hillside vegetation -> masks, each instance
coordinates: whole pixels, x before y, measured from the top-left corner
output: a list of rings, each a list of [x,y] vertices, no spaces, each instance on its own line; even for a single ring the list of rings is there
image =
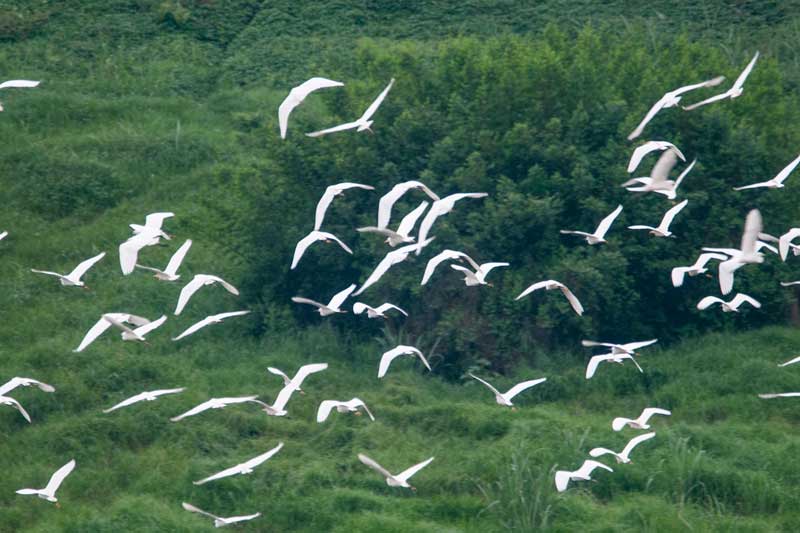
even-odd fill
[[[716,278],[694,277],[678,290],[670,285],[669,270],[692,262],[703,246],[737,246],[747,210],[760,208],[767,232],[778,235],[798,223],[800,195],[790,179],[782,191],[730,191],[733,186],[769,179],[797,155],[800,141],[796,39],[800,32],[798,2],[702,2],[680,7],[664,2],[348,2],[117,0],[106,2],[4,2],[0,7],[0,57],[5,77],[43,80],[36,90],[2,90],[0,228],[11,233],[0,244],[0,377],[29,376],[55,385],[54,395],[26,389],[14,393],[34,419],[30,426],[11,407],[0,410],[0,531],[204,531],[211,525],[179,507],[182,500],[224,516],[263,512],[242,531],[527,531],[546,526],[558,531],[792,531],[798,522],[798,412],[792,400],[759,400],[756,393],[800,390],[796,369],[775,366],[795,355],[800,334],[786,326],[795,294],[777,283],[797,279],[799,262],[775,258],[737,271],[736,290],[758,297],[763,308],[728,314],[694,309],[699,298],[718,291]],[[377,198],[397,182],[418,178],[440,194],[485,190],[487,199],[466,201],[436,223],[433,250],[396,267],[360,299],[369,303],[394,302],[411,315],[383,323],[348,314],[324,319],[289,300],[298,294],[321,300],[367,277],[388,248],[354,228],[375,223]],[[630,224],[656,224],[669,201],[630,194],[620,187],[633,144],[624,140],[654,101],[669,89],[724,74],[730,84],[757,49],[762,54],[741,98],[692,111],[663,110],[641,139],[668,139],[698,163],[680,190],[690,204],[673,224],[677,239],[657,239],[623,229]],[[576,469],[595,445],[619,449],[634,432],[612,433],[611,418],[636,415],[647,404],[670,408],[674,416],[653,421],[658,436],[635,451],[634,461],[558,495],[553,485],[554,469]],[[161,267],[185,238],[194,240],[177,284],[161,283],[140,271],[123,278],[115,250],[147,212],[175,211],[166,225],[174,240],[142,251],[142,263]],[[309,378],[306,395],[293,398],[286,418],[267,417],[253,406],[225,408],[173,424],[167,419],[210,397],[256,394],[270,401],[281,387],[267,365],[290,371],[309,362],[329,362],[330,370]],[[311,249],[295,271],[288,271],[295,242],[311,230],[314,207],[325,186],[342,181],[369,183],[377,190],[335,199],[323,226],[354,247],[354,256],[323,245]],[[465,251],[480,261],[509,261],[512,267],[492,273],[493,287],[468,288],[444,267],[427,287],[418,285],[426,259],[446,247]],[[658,337],[659,345],[642,352],[643,375],[630,365],[603,367],[587,382],[580,338],[627,341]],[[102,312],[171,317],[143,343],[124,343],[111,331],[82,353],[71,352]],[[345,88],[317,93],[293,112],[286,142],[279,139],[276,109],[290,88],[315,75],[345,81]],[[349,132],[311,140],[304,133],[357,118],[392,77],[398,81],[375,117],[374,134]],[[389,487],[355,458],[360,451],[396,471],[434,455],[437,459],[415,477],[416,494]],[[196,273],[218,274],[241,289],[238,299],[217,288],[203,289],[180,317],[171,316],[180,287]],[[501,386],[546,375],[548,382],[520,395],[516,412],[495,405],[489,392],[465,375],[472,370]],[[59,491],[60,508],[13,492],[42,482],[73,456],[79,465]],[[434,373],[399,359],[384,380],[375,379],[379,354],[401,342],[418,346],[430,357]],[[285,449],[253,473],[198,487],[191,482],[270,449],[281,440]],[[30,272],[30,268],[65,271],[102,250],[109,255],[85,276],[90,290],[74,289]],[[572,287],[588,311],[577,318],[558,293],[512,300],[527,284],[552,277]],[[334,413],[324,425],[313,420],[321,399],[364,398],[378,421]],[[602,246],[589,247],[557,230],[591,228],[620,202],[625,208]],[[176,343],[169,339],[208,314],[242,309],[254,312]],[[101,410],[140,391],[183,386],[186,393],[107,414]],[[411,196],[396,205],[401,213],[420,202]],[[687,95],[689,103],[716,93],[711,89]]]

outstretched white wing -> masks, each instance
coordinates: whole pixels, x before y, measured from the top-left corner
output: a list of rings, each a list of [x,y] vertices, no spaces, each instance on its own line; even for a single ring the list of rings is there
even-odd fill
[[[66,477],[72,472],[76,465],[75,459],[72,459],[53,474],[47,485],[42,491],[44,493],[48,495],[53,496]]]
[[[384,100],[391,89],[396,79],[391,78],[390,82],[374,101],[370,105],[360,118],[359,121],[364,122],[368,121],[377,110]]]
[[[540,378],[538,379],[530,380],[519,383],[514,386],[506,392],[503,396],[509,401],[521,392],[541,383],[547,380],[547,378]]]
[[[168,263],[163,273],[170,275],[175,276],[184,258],[192,244],[192,240],[187,239],[179,249],[173,254]]]
[[[602,239],[605,235],[613,222],[623,209],[623,206],[620,204],[615,210],[601,221],[594,233],[594,236],[597,238]]]
[[[343,83],[321,77],[314,77],[293,88],[288,95],[279,106],[278,115],[281,138],[285,139],[288,126],[288,119],[292,110],[303,102],[306,97],[312,92],[319,89],[339,86],[343,86]]]
[[[311,137],[317,137],[328,134],[341,131],[352,129],[359,127],[360,123],[358,122],[349,122],[337,126],[322,130],[317,131],[310,133],[306,133],[306,136]]]
[[[388,478],[393,477],[392,474],[375,461],[367,456],[363,454],[359,453],[358,458],[362,463],[381,474],[384,478]]]
[[[630,173],[636,169],[643,158],[649,153],[656,150],[665,150],[669,148],[674,149],[681,159],[685,161],[685,158],[675,145],[669,142],[663,141],[649,141],[635,149],[631,157],[626,171]]]
[[[715,297],[711,296],[707,296],[700,300],[700,301],[697,305],[697,310],[704,310],[716,303],[724,303],[722,299]]]
[[[334,309],[339,309],[344,301],[346,300],[355,289],[357,285],[356,284],[352,284],[345,289],[335,294],[331,299],[328,305],[329,308]]]
[[[425,467],[434,460],[434,457],[430,457],[430,458],[409,468],[393,477],[403,482],[405,482],[409,479],[416,473],[420,470]]]
[[[731,307],[737,308],[743,303],[748,303],[756,308],[760,308],[761,306],[760,302],[749,296],[743,293],[737,293],[733,299],[730,303]]]
[[[421,182],[411,180],[396,185],[379,200],[378,219],[377,228],[386,228],[390,221],[392,208],[398,199],[408,191],[413,188],[417,188],[423,190],[429,197],[435,201],[441,198],[437,195]]]
[[[201,514],[207,516],[216,520],[221,520],[221,518],[208,512],[202,510],[188,503],[184,502],[182,504],[183,508],[188,511]]]
[[[401,221],[396,233],[404,237],[408,237],[417,221],[429,204],[427,201],[422,201],[419,206],[407,214]]]
[[[73,271],[69,273],[66,277],[71,278],[76,281],[80,279],[85,273],[90,268],[97,262],[101,260],[105,255],[105,251],[95,256],[80,263]]]
[[[11,88],[31,88],[39,86],[40,81],[22,80],[10,80],[0,84],[0,89]]]
[[[380,314],[384,314],[387,311],[392,309],[396,310],[406,316],[408,316],[407,312],[395,305],[387,302],[382,304],[374,310]]]
[[[112,325],[104,316],[102,316],[86,334],[78,347],[73,352],[80,352],[83,350]]]
[[[480,382],[490,389],[496,396],[503,396],[496,388],[486,381],[478,377],[471,373],[467,374],[473,378]]]
[[[739,77],[735,80],[732,89],[742,89],[744,83],[750,74],[759,56],[759,52],[757,51],[752,59],[742,72],[740,73]]]
[[[651,432],[645,434],[639,435],[631,439],[620,453],[621,456],[628,458],[633,449],[640,443],[655,437],[656,433],[655,432]]]
[[[665,232],[668,231],[669,227],[673,220],[676,215],[688,204],[688,200],[684,200],[678,204],[674,206],[666,212],[659,226],[660,230]]]

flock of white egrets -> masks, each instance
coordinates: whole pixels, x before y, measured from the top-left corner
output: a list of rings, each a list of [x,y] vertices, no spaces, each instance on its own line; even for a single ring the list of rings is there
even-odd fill
[[[379,199],[376,226],[356,228],[358,232],[382,235],[391,249],[358,289],[355,283],[332,296],[326,305],[300,295],[292,298],[295,303],[313,305],[322,317],[346,312],[343,305],[349,297],[360,295],[383,277],[391,267],[404,261],[412,254],[418,255],[436,239],[428,236],[438,218],[451,212],[459,200],[486,198],[487,193],[456,193],[442,198],[420,181],[408,181],[397,184]],[[798,256],[800,247],[791,241],[800,235],[800,228],[793,228],[779,238],[763,234],[760,211],[754,209],[747,215],[740,248],[704,248],[694,265],[674,268],[670,276],[675,287],[683,285],[685,275],[694,276],[706,273],[708,261],[718,260],[720,292],[725,296],[732,291],[735,271],[745,265],[763,263],[762,248],[774,252],[785,260],[790,249]],[[137,268],[153,272],[156,279],[169,282],[179,281],[178,271],[193,242],[188,239],[175,251],[164,270],[138,264],[140,250],[172,238],[161,227],[174,213],[164,212],[148,214],[143,225],[131,224],[133,235],[118,247],[122,275],[129,275]],[[632,192],[655,192],[675,201],[678,188],[697,161],[693,160],[674,181],[668,178],[678,160],[687,161],[676,145],[665,141],[648,141],[634,150],[627,169],[631,174],[649,153],[662,151],[649,176],[633,178],[622,185]],[[175,422],[210,409],[220,409],[233,404],[256,404],[269,416],[285,416],[288,402],[309,375],[328,369],[327,363],[304,365],[291,377],[273,366],[267,370],[283,379],[283,386],[272,405],[259,400],[257,395],[212,398],[170,419]],[[374,191],[371,185],[346,182],[328,186],[317,204],[313,230],[297,243],[289,269],[295,269],[314,242],[335,242],[346,254],[354,251],[334,234],[321,230],[327,211],[336,197],[354,189]],[[153,321],[128,313],[104,312],[74,351],[81,352],[112,326],[121,331],[121,340],[146,342],[145,336],[166,322],[167,314]],[[507,262],[479,263],[462,251],[445,249],[428,260],[420,284],[426,286],[440,264],[451,261],[450,267],[464,276],[465,286],[492,285],[486,279],[492,269],[510,266]],[[586,379],[593,377],[600,363],[632,361],[641,373],[635,351],[658,341],[651,340],[621,344],[582,340],[583,346],[608,348],[610,352],[592,356],[586,368]],[[294,88],[279,107],[278,115],[281,138],[286,138],[289,114],[314,90],[344,86],[341,82],[320,78],[313,78]],[[655,103],[628,139],[638,138],[649,121],[662,109],[677,106],[685,92],[719,85],[725,77],[720,77],[670,91]],[[234,296],[240,294],[234,286],[215,275],[197,274],[182,288],[173,314],[178,317],[194,294],[204,286],[218,284]],[[351,122],[307,134],[311,138],[351,129],[372,131],[373,117],[395,82],[393,78],[360,118]],[[395,475],[364,454],[357,454],[360,461],[383,476],[389,486],[412,488],[408,480],[433,460],[433,456]],[[54,387],[33,379],[16,377],[0,387],[0,404],[15,407],[29,423],[32,418],[19,402],[7,394],[17,388],[33,385],[46,392],[54,392]],[[200,485],[232,475],[247,474],[279,452],[285,444],[281,443],[262,454],[193,483]],[[85,260],[67,274],[31,269],[36,273],[57,277],[64,287],[86,287],[82,279],[89,269],[105,257],[105,252]],[[319,405],[316,422],[323,423],[333,411],[359,413],[362,408],[374,422],[373,414],[362,400],[356,397],[346,401],[326,400]],[[576,314],[582,315],[585,308],[569,288],[555,279],[535,282],[515,297],[520,299],[540,289],[561,291]],[[415,346],[399,345],[381,354],[377,377],[385,377],[393,360],[403,355],[416,357],[430,372],[431,368],[424,354]],[[609,466],[588,458],[578,470],[555,472],[556,490],[565,491],[570,480],[588,480],[596,467],[611,471]],[[33,494],[56,503],[55,491],[76,466],[73,459],[56,471],[43,489],[19,489],[18,494]],[[511,399],[525,390],[546,381],[544,377],[521,382],[503,393],[482,378],[468,374],[491,390],[498,404],[516,409]],[[403,196],[416,189],[429,197],[404,216],[396,230],[389,228],[394,204]],[[696,304],[701,311],[718,302],[724,312],[737,312],[744,302],[758,309],[761,303],[741,292],[728,301],[709,295]],[[675,237],[669,226],[689,201],[684,200],[668,209],[658,226],[634,225],[628,229],[647,230],[656,237]],[[627,428],[649,430],[648,420],[654,415],[671,415],[670,411],[647,406],[637,419],[617,418],[611,422],[614,432]],[[601,244],[622,208],[621,204],[592,231],[560,230],[584,238],[589,245]],[[757,59],[758,52],[729,90],[682,109],[688,111],[719,100],[737,98]],[[632,448],[656,435],[652,432],[633,437],[620,453],[604,448],[593,448],[588,454],[594,458],[612,454],[618,463],[629,463]],[[182,393],[183,387],[142,392],[130,397],[103,411],[107,414],[142,401],[152,401],[161,396]],[[386,313],[394,311],[408,317],[407,311],[387,302],[375,306],[358,301],[351,306],[355,315],[366,312],[367,318],[387,318]],[[209,325],[250,312],[246,310],[214,314],[194,324],[173,339],[177,341]],[[761,187],[779,189],[800,161],[800,155],[770,181],[735,188],[739,190]],[[217,527],[258,517],[261,513],[227,518],[218,517],[183,502],[184,509],[211,517]],[[0,89],[37,87],[38,81],[14,80],[0,84]],[[762,394],[763,398],[800,395],[796,393]],[[422,217],[416,238],[410,235]],[[800,362],[799,356],[780,366]],[[768,242],[778,242],[777,249]]]

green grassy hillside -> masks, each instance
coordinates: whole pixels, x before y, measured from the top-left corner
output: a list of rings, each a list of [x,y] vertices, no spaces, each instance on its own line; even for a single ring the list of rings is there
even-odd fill
[[[800,333],[785,326],[794,295],[776,282],[797,278],[797,263],[775,260],[737,272],[737,288],[757,296],[765,306],[733,316],[694,310],[698,298],[716,292],[716,279],[695,278],[679,291],[669,285],[669,268],[693,260],[701,245],[736,245],[746,210],[759,206],[770,234],[798,224],[800,197],[793,189],[733,196],[730,187],[770,176],[795,156],[800,142],[796,41],[800,31],[798,2],[587,2],[308,2],[115,0],[111,2],[0,2],[0,58],[4,78],[42,79],[37,89],[2,91],[0,121],[0,229],[10,233],[0,244],[0,383],[13,376],[36,377],[57,387],[54,395],[24,388],[13,393],[34,419],[30,426],[9,406],[0,410],[0,531],[206,531],[211,523],[180,508],[183,500],[220,515],[264,514],[241,531],[576,531],[793,531],[799,521],[798,411],[792,399],[760,400],[757,393],[800,390],[797,369],[775,366],[795,355]],[[353,230],[374,220],[377,195],[336,199],[325,226],[354,247],[354,257],[324,249],[310,251],[295,273],[288,270],[293,244],[309,230],[314,206],[325,185],[360,180],[382,191],[405,179],[422,179],[440,193],[485,189],[489,199],[461,207],[436,224],[437,247],[464,249],[482,260],[511,260],[493,286],[470,290],[442,273],[430,287],[418,287],[426,256],[408,261],[366,294],[368,304],[384,298],[409,309],[411,317],[382,324],[349,315],[323,319],[288,300],[295,294],[321,298],[365,277],[387,249]],[[606,246],[590,248],[557,235],[560,227],[587,227],[622,201],[626,208],[618,224],[647,223],[668,204],[620,189],[631,147],[623,138],[664,90],[722,73],[732,80],[757,48],[763,54],[742,98],[697,113],[663,112],[647,134],[671,140],[700,161],[686,184],[687,219],[675,221],[679,239],[664,243],[618,231]],[[674,416],[653,420],[657,437],[634,452],[634,464],[620,465],[559,495],[552,484],[555,469],[576,469],[596,445],[620,449],[635,431],[611,432],[614,416],[635,416],[648,404],[669,408]],[[162,267],[184,238],[195,241],[176,284],[158,282],[142,272],[121,276],[116,249],[148,212],[175,211],[166,226],[174,241],[142,251],[142,263]],[[266,366],[291,370],[310,362],[328,362],[329,370],[311,377],[283,418],[267,417],[254,406],[235,406],[173,423],[168,419],[211,397],[255,394],[271,402],[281,385]],[[169,319],[145,344],[124,342],[111,331],[82,353],[71,352],[101,313],[116,311]],[[631,365],[602,367],[591,381],[582,376],[589,353],[577,344],[586,337],[619,341],[658,337],[662,342],[641,352],[642,375]],[[293,113],[286,142],[280,142],[275,111],[288,89],[314,74],[344,80],[346,88],[315,95]],[[374,135],[353,133],[313,140],[301,134],[356,117],[392,76],[399,80],[376,119]],[[413,479],[417,494],[389,487],[355,458],[362,451],[397,472],[432,455],[437,459]],[[552,277],[569,283],[588,307],[579,320],[556,293],[515,303],[512,297],[530,282]],[[523,379],[547,376],[548,382],[518,396],[518,412],[501,408],[466,372],[473,371],[503,388]],[[196,273],[218,274],[241,289],[238,299],[215,286],[199,292],[181,317],[171,316],[180,287]],[[415,343],[431,357],[434,373],[400,358],[382,381],[375,378],[380,353],[400,342]],[[90,290],[61,287],[56,280],[30,273],[30,268],[65,271],[102,250],[109,254],[85,277]],[[265,451],[280,442],[285,449],[253,473],[195,487],[192,482]],[[78,466],[58,492],[61,507],[13,491],[39,485],[72,457]],[[378,420],[334,413],[324,425],[313,421],[320,400],[364,399]],[[242,309],[254,312],[175,343],[169,339],[208,314]],[[186,392],[105,415],[102,410],[140,391],[183,386]]]

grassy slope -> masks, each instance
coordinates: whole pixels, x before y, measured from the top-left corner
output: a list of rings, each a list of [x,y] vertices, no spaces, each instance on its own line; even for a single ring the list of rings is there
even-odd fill
[[[246,265],[217,238],[225,222],[199,193],[210,188],[224,202],[224,183],[208,182],[209,168],[242,148],[231,127],[280,97],[284,73],[294,79],[347,46],[335,40],[359,27],[358,10],[333,5],[316,17],[308,10],[293,14],[283,2],[231,24],[211,42],[197,25],[174,31],[154,23],[157,5],[145,2],[85,3],[57,9],[29,40],[2,44],[0,58],[14,77],[40,77],[48,81],[39,90],[2,95],[7,108],[0,125],[4,212],[0,224],[13,234],[0,244],[1,344],[0,376],[25,375],[42,378],[59,388],[53,396],[27,390],[16,393],[35,420],[30,427],[11,409],[0,410],[0,523],[6,531],[205,530],[208,524],[178,507],[183,499],[224,515],[261,510],[266,517],[242,529],[273,531],[399,531],[528,529],[538,521],[530,496],[538,495],[556,530],[666,530],[689,524],[696,529],[789,530],[797,523],[797,470],[784,465],[796,463],[800,440],[793,433],[798,413],[791,400],[760,401],[754,393],[797,389],[796,371],[776,369],[800,339],[796,333],[777,328],[731,338],[711,336],[644,356],[645,376],[630,368],[602,368],[592,382],[585,382],[575,356],[554,357],[549,367],[518,371],[514,377],[548,375],[548,384],[519,398],[520,412],[502,411],[483,388],[450,384],[397,367],[382,383],[373,378],[380,346],[347,346],[324,327],[296,338],[252,340],[247,334],[259,318],[245,318],[174,346],[163,331],[146,347],[106,338],[83,354],[70,353],[100,311],[125,310],[154,317],[172,305],[179,289],[139,276],[121,280],[113,252],[88,278],[93,291],[64,290],[26,272],[29,267],[67,268],[98,250],[112,250],[127,234],[126,224],[153,210],[170,209],[180,213],[169,228],[179,236],[196,240],[184,273],[215,272],[236,282]],[[456,12],[444,5],[405,13],[368,14],[370,24],[360,35],[433,39],[451,32],[534,31],[550,20],[621,20],[574,4],[539,3],[539,8],[466,5]],[[563,496],[553,495],[551,467],[576,467],[595,444],[621,448],[625,438],[610,431],[611,417],[634,414],[648,403],[672,407],[674,417],[657,421],[659,436],[617,472]],[[266,418],[254,409],[236,408],[171,425],[167,418],[213,395],[274,394],[279,384],[264,372],[268,363],[288,368],[322,359],[332,364],[330,372],[310,379],[308,396],[293,400],[290,419]],[[699,34],[730,27],[724,44],[771,46],[790,64],[795,59],[768,35],[792,35],[797,22],[781,17],[781,8],[761,17],[708,7],[712,23],[695,12],[671,11],[664,6],[669,28],[688,26]],[[354,458],[362,450],[394,470],[435,454],[437,460],[417,477],[418,496],[389,489]],[[62,488],[62,509],[12,494],[17,488],[41,482],[72,456],[79,466]],[[287,448],[253,475],[196,488],[190,482],[270,448],[281,439]],[[355,395],[367,400],[379,422],[335,415],[325,426],[311,422],[319,399]],[[165,326],[171,336],[207,312],[238,309],[240,302],[213,291]],[[186,394],[105,416],[99,410],[143,389],[188,386]],[[658,28],[658,19],[644,3],[630,18]],[[168,250],[159,248],[146,255],[156,265],[167,260]],[[299,60],[312,46],[320,48],[322,59]],[[752,30],[752,43],[740,40],[740,28]]]

